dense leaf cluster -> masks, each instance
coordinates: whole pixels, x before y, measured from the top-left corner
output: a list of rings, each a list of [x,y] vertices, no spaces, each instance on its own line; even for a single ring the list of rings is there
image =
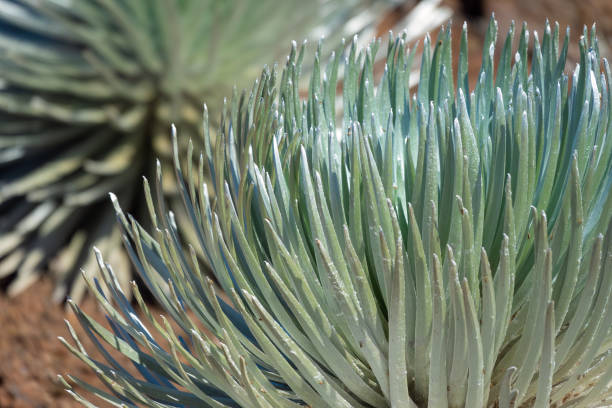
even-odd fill
[[[493,19],[487,32],[479,77],[473,91],[468,85],[467,34],[463,29],[457,72],[453,71],[450,30],[442,30],[434,46],[425,38],[418,91],[409,93],[409,74],[414,52],[407,49],[403,36],[390,37],[383,76],[376,82],[373,63],[380,41],[359,52],[354,45],[345,53],[333,54],[324,68],[317,53],[306,100],[300,98],[298,87],[304,50],[294,46],[282,73],[266,69],[250,93],[232,99],[222,119],[219,137],[212,143],[205,113],[203,151],[198,160],[192,160],[192,141],[187,156],[179,156],[177,134],[173,133],[175,177],[196,237],[186,251],[181,246],[181,232],[161,195],[162,169],[158,165],[155,201],[145,180],[145,194],[153,228],[148,232],[114,202],[128,251],[147,286],[176,325],[152,317],[137,288],[133,288],[147,322],[142,322],[122,293],[111,267],[98,256],[103,283],[89,280],[93,288],[107,286],[110,298],[98,289],[97,297],[108,314],[112,332],[72,305],[87,333],[130,358],[142,377],[136,378],[105,352],[106,362],[92,360],[80,344],[67,346],[95,370],[111,391],[97,390],[74,378],[75,382],[116,405],[238,407],[437,407],[592,406],[609,404],[612,375],[612,221],[612,110],[611,73],[607,60],[600,61],[595,33],[580,38],[580,62],[572,72],[565,73],[568,37],[559,45],[559,26],[546,26],[541,40],[533,33],[533,58],[528,68],[529,31],[523,26],[514,52],[514,26],[503,43],[498,65],[494,64],[498,24]],[[339,73],[343,77],[342,96],[336,96]],[[210,268],[215,281],[206,277],[205,268]],[[205,168],[213,180],[205,184]],[[208,263],[197,260],[200,251]]]

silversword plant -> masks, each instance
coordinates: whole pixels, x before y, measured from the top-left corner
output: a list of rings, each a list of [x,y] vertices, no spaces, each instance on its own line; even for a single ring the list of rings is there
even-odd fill
[[[354,44],[345,55],[336,52],[323,67],[317,52],[307,99],[300,99],[298,89],[304,49],[294,46],[281,74],[266,69],[249,93],[233,99],[223,118],[221,132],[213,145],[204,116],[204,149],[198,160],[179,155],[177,131],[172,136],[176,182],[196,235],[187,252],[180,246],[181,232],[161,195],[162,169],[158,168],[154,195],[147,180],[144,187],[153,228],[147,231],[113,200],[128,252],[147,286],[168,315],[155,318],[133,285],[141,316],[128,303],[110,265],[98,254],[102,280],[88,280],[110,321],[110,331],[71,303],[81,324],[107,361],[92,359],[71,329],[76,345],[63,341],[75,354],[94,369],[109,390],[98,389],[72,377],[72,382],[116,406],[185,407],[441,407],[586,407],[611,405],[612,355],[612,221],[612,98],[609,62],[600,60],[594,29],[580,38],[580,64],[566,72],[567,36],[559,45],[559,27],[546,25],[542,38],[522,27],[514,53],[514,25],[510,29],[495,69],[497,24],[493,19],[486,34],[481,69],[474,90],[468,88],[467,34],[464,26],[457,70],[452,69],[451,31],[442,29],[434,46],[425,38],[418,91],[411,95],[408,86],[413,55],[402,36],[390,38],[384,74],[375,82],[373,64],[379,41],[360,52]],[[130,359],[135,369],[127,370],[104,349],[114,348]],[[204,253],[215,279],[208,278],[196,252]],[[344,70],[342,96],[336,96],[339,70]],[[66,381],[66,385],[83,404],[92,405]],[[342,114],[336,115],[336,99],[342,99]],[[211,172],[211,184],[204,183],[205,167]],[[527,58],[531,40],[534,52],[530,65]]]

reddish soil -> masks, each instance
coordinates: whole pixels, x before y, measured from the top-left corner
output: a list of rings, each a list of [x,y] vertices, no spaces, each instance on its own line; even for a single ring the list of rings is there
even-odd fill
[[[70,373],[92,383],[99,383],[95,375],[57,340],[57,336],[70,337],[64,323],[65,318],[74,325],[79,334],[83,335],[72,313],[51,302],[52,284],[47,280],[42,280],[17,297],[9,299],[0,294],[0,408],[55,407],[76,407],[80,405],[67,394],[57,379],[56,375]],[[542,29],[546,16],[560,20],[561,27],[571,26],[574,45],[584,24],[590,25],[597,19],[600,38],[612,45],[612,3],[608,0],[583,0],[576,2],[569,0],[515,0],[510,2],[488,3],[485,7],[485,17],[494,11],[500,22],[500,32],[504,34],[511,20],[527,20],[531,28]],[[488,19],[487,17],[470,22],[470,60],[475,63],[471,69],[472,82],[479,67],[482,38]],[[92,299],[87,298],[81,308],[102,322],[104,317]],[[462,23],[465,17],[458,13],[454,17],[454,31],[456,40]],[[94,346],[84,338],[84,346],[95,356]],[[610,56],[609,49],[602,46],[602,54]],[[576,47],[570,53],[570,58],[576,60]],[[458,0],[450,5],[457,9]]]
[[[53,287],[50,281],[42,280],[31,287],[22,294],[14,298],[0,297],[0,407],[7,408],[46,407],[75,407],[80,406],[63,388],[56,375],[70,373],[91,382],[98,382],[95,374],[76,358],[57,340],[58,335],[70,338],[63,319],[69,320],[75,328],[79,329],[77,319],[62,306],[54,304],[50,300]],[[104,318],[91,297],[83,302],[82,308],[100,320]],[[90,346],[89,350],[94,351],[94,346],[83,337],[84,342]],[[78,330],[79,335],[83,334],[82,330]]]

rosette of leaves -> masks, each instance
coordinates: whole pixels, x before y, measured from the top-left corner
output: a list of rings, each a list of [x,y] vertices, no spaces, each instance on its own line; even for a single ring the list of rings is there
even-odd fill
[[[360,52],[354,44],[345,54],[333,54],[325,67],[317,53],[306,100],[301,100],[295,85],[299,81],[303,50],[294,47],[282,73],[266,70],[250,92],[232,100],[214,146],[204,118],[204,149],[198,160],[179,154],[177,132],[172,137],[176,183],[197,236],[185,252],[179,244],[182,234],[160,193],[155,200],[148,182],[144,183],[152,228],[148,232],[113,199],[128,252],[146,284],[168,316],[154,317],[133,283],[140,314],[127,301],[111,267],[98,253],[101,280],[87,280],[108,316],[110,330],[71,303],[81,325],[102,353],[101,360],[91,357],[70,327],[76,345],[61,341],[96,372],[108,389],[100,389],[74,378],[65,385],[84,405],[93,406],[71,383],[115,406],[188,407],[470,407],[577,407],[610,406],[612,371],[612,212],[611,73],[607,60],[601,61],[594,32],[580,37],[581,62],[570,72],[564,71],[569,36],[559,45],[559,27],[546,25],[542,38],[522,27],[514,53],[514,25],[505,40],[495,67],[497,24],[492,21],[487,31],[480,73],[474,90],[468,87],[466,28],[462,32],[457,71],[452,68],[451,31],[443,30],[434,46],[425,38],[417,93],[409,93],[409,74],[414,52],[407,49],[402,36],[390,40],[383,77],[375,83],[372,69],[379,42]],[[196,250],[205,253],[216,282],[205,276]],[[119,351],[134,365],[129,370],[107,352],[107,347]],[[338,71],[344,71],[342,96],[336,96]],[[342,99],[343,115],[336,121],[335,100]],[[212,174],[210,186],[204,182],[205,167]],[[530,37],[534,56],[528,65]],[[162,169],[154,182],[160,191]]]
[[[389,9],[390,3],[355,0],[280,1],[244,0],[221,1],[207,0],[98,0],[94,1],[34,0],[1,0],[0,5],[0,232],[0,277],[13,295],[28,286],[49,266],[57,283],[56,298],[62,299],[69,289],[73,298],[80,298],[85,286],[80,280],[72,287],[78,269],[95,270],[95,260],[89,249],[94,244],[113,256],[116,263],[123,265],[119,279],[127,283],[131,277],[128,257],[113,249],[121,246],[120,233],[114,226],[114,212],[104,198],[109,191],[114,191],[128,209],[136,213],[146,206],[134,190],[140,176],[155,170],[155,158],[159,158],[163,167],[172,169],[167,135],[171,122],[179,125],[183,133],[197,139],[203,100],[214,103],[230,93],[233,85],[245,86],[258,75],[261,66],[272,61],[286,45],[278,38],[303,38],[314,31],[335,38],[346,31],[345,23],[359,14],[361,24],[350,26],[359,31],[378,14]],[[172,199],[177,188],[169,179],[163,190]]]

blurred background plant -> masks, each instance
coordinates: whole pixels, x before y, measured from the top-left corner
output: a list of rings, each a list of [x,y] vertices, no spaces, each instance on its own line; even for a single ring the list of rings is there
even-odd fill
[[[94,395],[112,405],[168,406],[365,408],[402,407],[609,407],[612,403],[612,147],[612,71],[601,55],[594,28],[579,37],[580,65],[565,71],[570,37],[548,23],[541,34],[512,26],[496,59],[497,22],[491,18],[483,46],[480,71],[475,87],[469,86],[467,24],[460,36],[458,64],[454,72],[450,29],[442,29],[433,43],[425,37],[417,92],[410,93],[410,73],[414,56],[402,35],[389,41],[381,80],[373,79],[379,41],[361,51],[356,44],[327,58],[318,50],[305,97],[293,86],[300,80],[303,49],[294,46],[283,72],[266,69],[249,94],[232,97],[214,143],[205,118],[202,155],[181,155],[176,128],[172,135],[173,175],[195,235],[187,250],[179,244],[183,229],[175,223],[161,190],[162,170],[144,189],[152,228],[146,229],[113,201],[129,253],[144,283],[164,309],[164,316],[155,317],[132,282],[141,315],[126,298],[112,266],[97,253],[101,279],[86,279],[108,319],[108,329],[70,302],[88,339],[104,357],[95,360],[69,324],[73,342],[61,341],[94,370],[106,388],[97,388],[73,376],[65,385],[84,405]],[[204,276],[196,248],[204,253],[216,280]],[[108,350],[122,353],[133,365],[119,363]],[[344,79],[341,95],[336,96],[340,70]],[[213,176],[210,185],[204,183],[204,167]],[[341,116],[336,114],[336,100],[342,100]]]
[[[287,40],[327,36],[329,45],[338,45],[341,39],[359,33],[369,39],[382,15],[400,6],[390,1],[360,0],[239,0],[235,1],[195,0],[107,0],[85,1],[63,0],[0,0],[0,281],[10,294],[17,294],[48,270],[56,283],[54,300],[62,300],[68,292],[74,300],[82,297],[85,287],[78,273],[80,267],[91,273],[97,268],[90,247],[95,244],[118,266],[120,282],[125,284],[132,278],[127,257],[120,247],[121,238],[106,193],[113,190],[128,210],[138,215],[146,206],[140,194],[134,194],[142,174],[153,174],[159,157],[162,169],[169,169],[170,150],[167,135],[172,122],[196,142],[203,111],[202,104],[205,99],[216,119],[234,84],[241,88],[252,80],[262,66],[287,53]],[[408,28],[413,39],[448,18],[449,10],[438,6],[439,1],[424,1],[392,25]],[[170,180],[160,188],[172,203],[176,197],[176,185]],[[185,214],[176,213],[179,224]]]

